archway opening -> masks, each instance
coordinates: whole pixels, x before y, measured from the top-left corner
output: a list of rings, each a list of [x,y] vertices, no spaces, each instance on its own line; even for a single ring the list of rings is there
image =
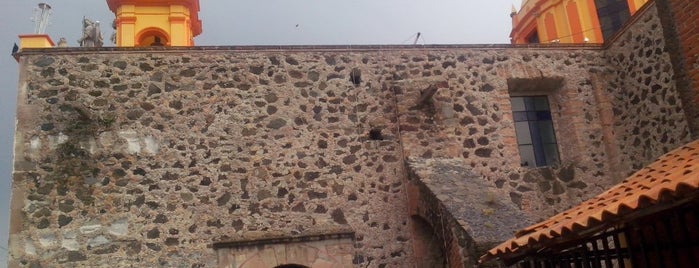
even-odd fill
[[[417,216],[412,216],[411,218],[413,234],[414,234],[414,253],[417,257],[417,267],[433,267],[437,268],[446,267],[446,258],[443,243],[437,236],[436,232],[430,224],[424,218]]]
[[[139,34],[137,38],[138,42],[137,46],[141,47],[158,46],[170,46],[170,42],[168,34],[163,31],[159,29],[154,28],[150,28],[143,31]]]
[[[310,268],[308,267],[303,265],[293,264],[287,264],[283,265],[280,265],[273,268]]]

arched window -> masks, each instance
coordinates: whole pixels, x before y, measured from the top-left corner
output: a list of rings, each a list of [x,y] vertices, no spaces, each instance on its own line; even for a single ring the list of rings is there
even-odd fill
[[[148,28],[141,31],[137,36],[137,42],[136,46],[142,47],[155,46],[170,46],[169,40],[169,35],[164,31],[158,28]]]

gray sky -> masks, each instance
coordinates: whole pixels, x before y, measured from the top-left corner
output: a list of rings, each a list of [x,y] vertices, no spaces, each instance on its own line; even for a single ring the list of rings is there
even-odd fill
[[[203,34],[195,39],[196,45],[284,45],[363,44],[411,44],[416,33],[423,33],[418,44],[475,44],[508,43],[511,26],[509,15],[512,4],[520,6],[520,0],[312,0],[201,0],[200,18],[203,22]],[[18,34],[32,33],[34,26],[30,19],[34,8],[41,0],[0,0],[0,88],[2,94],[0,98],[0,267],[6,267],[7,233],[13,138],[18,76],[17,64],[9,54]],[[56,43],[60,37],[66,37],[71,46],[75,46],[81,32],[81,18],[85,16],[102,22],[103,36],[108,37],[113,32],[110,26],[113,16],[106,4],[106,0],[66,0],[56,1],[44,0],[53,7],[53,14],[47,32]]]

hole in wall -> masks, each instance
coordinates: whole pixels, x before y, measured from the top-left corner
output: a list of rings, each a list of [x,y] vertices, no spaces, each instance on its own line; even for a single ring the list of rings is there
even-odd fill
[[[283,265],[280,265],[273,268],[309,268],[309,267],[301,265],[295,264],[287,264]]]
[[[369,131],[369,139],[372,140],[382,140],[385,138],[383,138],[381,129],[377,128],[374,128]]]

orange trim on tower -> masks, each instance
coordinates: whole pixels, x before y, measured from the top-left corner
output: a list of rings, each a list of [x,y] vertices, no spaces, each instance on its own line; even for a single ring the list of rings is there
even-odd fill
[[[509,33],[513,43],[526,43],[526,36],[531,33],[530,25],[536,25],[538,32],[542,38],[540,42],[546,42],[558,39],[563,43],[583,43],[587,38],[589,43],[603,43],[604,39],[596,7],[595,0],[529,0],[524,2],[520,9],[516,14],[512,15],[512,31]],[[630,14],[633,14],[647,4],[648,0],[624,0],[628,2]]]
[[[636,5],[635,0],[627,0],[629,10],[631,15],[635,14],[638,9],[638,7]]]
[[[199,0],[106,0],[110,10],[116,14],[120,6],[126,5],[149,6],[163,6],[182,5],[190,9],[191,22],[191,28],[193,36],[199,36],[203,31],[202,24],[198,16],[200,9],[200,5]]]
[[[542,44],[543,43],[547,43],[552,41],[556,39],[558,39],[558,35],[555,23],[555,19],[553,14],[551,13],[547,13],[545,17],[544,22],[546,29],[547,36],[548,40],[540,40]]]
[[[572,37],[574,43],[583,43],[584,39],[583,30],[581,24],[581,20],[578,12],[577,3],[572,1],[566,5],[566,9],[567,13],[570,24],[570,26]]]

